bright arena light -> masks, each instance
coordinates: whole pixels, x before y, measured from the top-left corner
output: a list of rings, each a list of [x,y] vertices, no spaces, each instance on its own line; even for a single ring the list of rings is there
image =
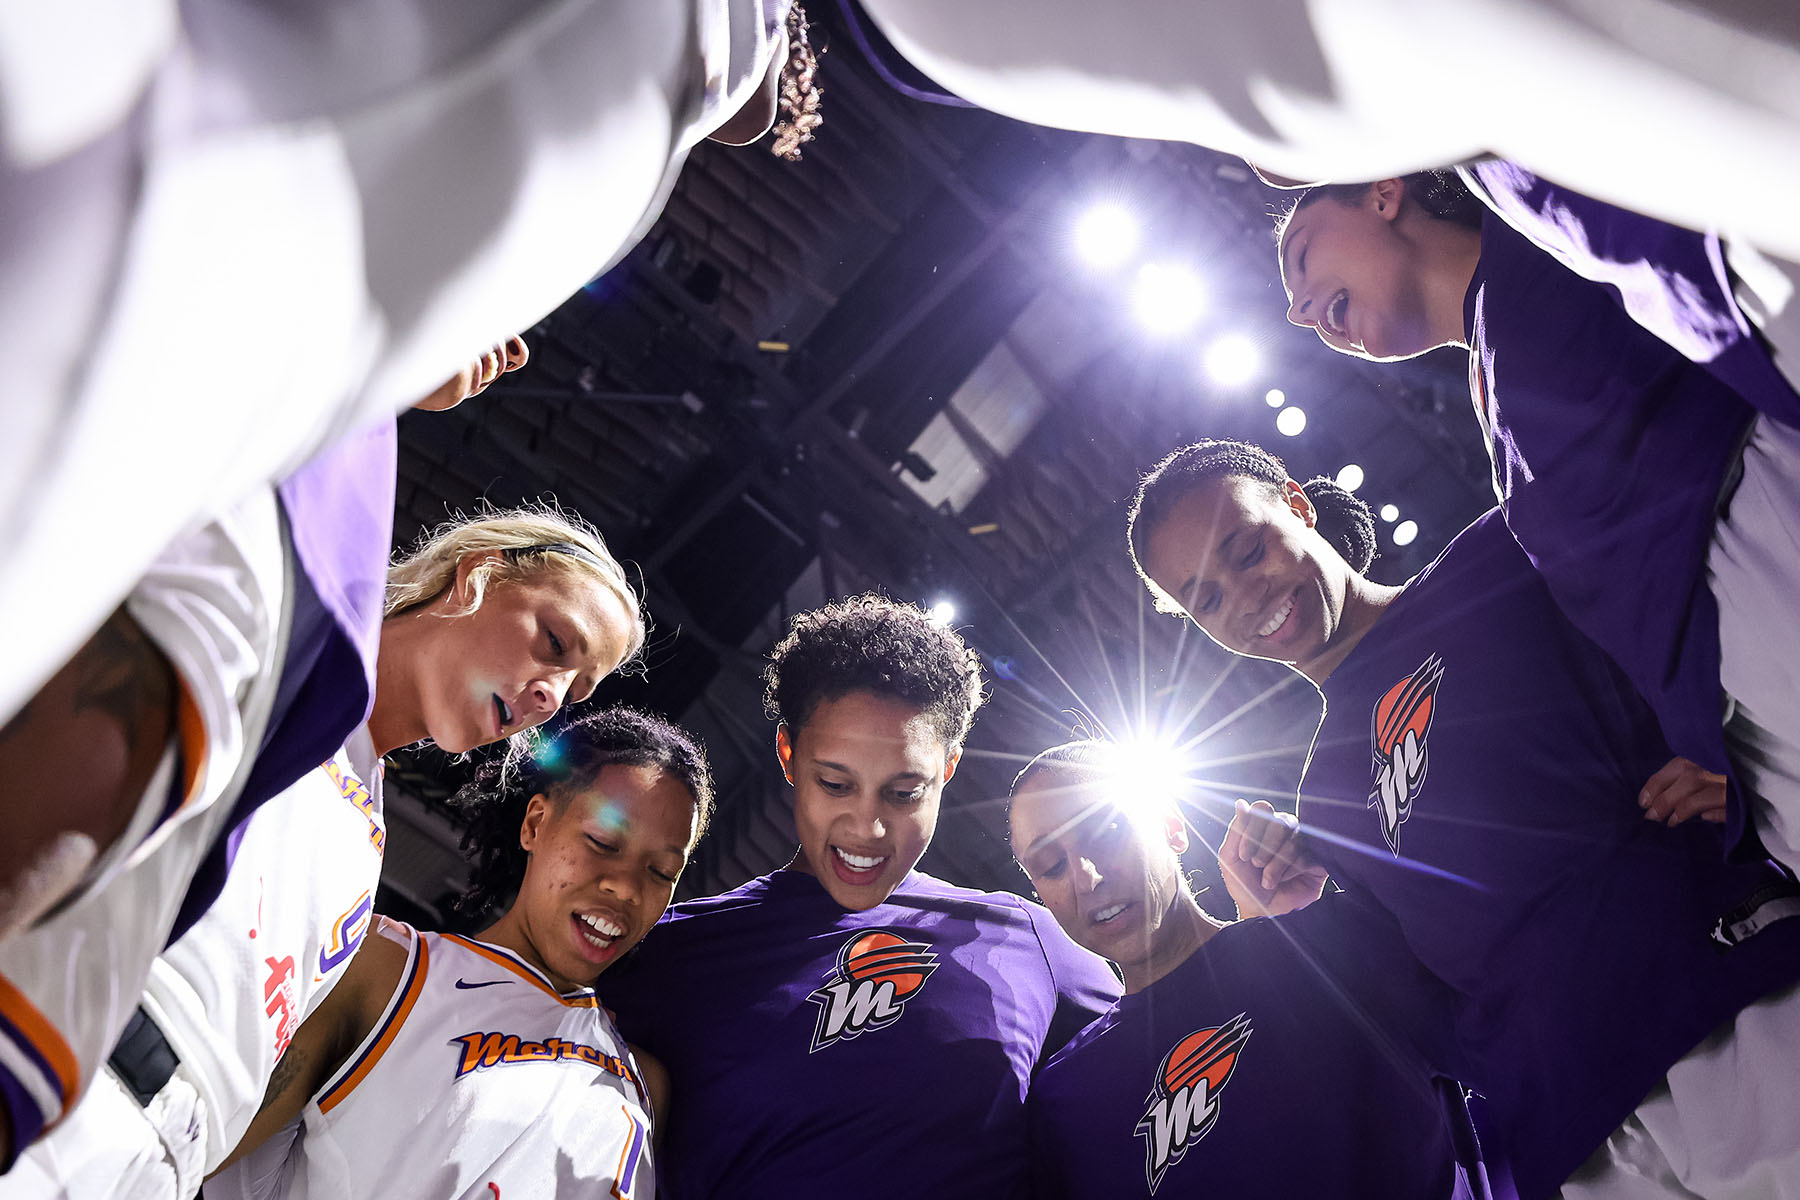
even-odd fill
[[[1076,221],[1073,232],[1073,240],[1076,253],[1088,266],[1100,269],[1116,267],[1126,261],[1136,249],[1140,239],[1141,229],[1136,217],[1124,206],[1114,203],[1101,203],[1088,208]]]
[[[1355,492],[1365,481],[1364,471],[1358,464],[1350,463],[1341,469],[1336,475],[1336,483],[1346,491]]]
[[[1279,388],[1271,389],[1265,393],[1265,401],[1269,407],[1279,409],[1286,404],[1286,393]]]
[[[1169,336],[1184,332],[1197,322],[1204,308],[1204,289],[1198,276],[1185,266],[1171,263],[1149,263],[1140,268],[1133,285],[1132,306],[1137,319],[1153,334]]]
[[[1290,406],[1281,410],[1276,416],[1276,427],[1281,434],[1290,437],[1298,436],[1305,428],[1307,420],[1304,410],[1296,406]]]
[[[1398,519],[1399,509],[1394,505],[1390,503],[1382,505],[1379,511],[1380,519],[1384,522],[1391,523]]]
[[[1214,382],[1224,387],[1239,387],[1249,383],[1261,368],[1261,354],[1254,340],[1243,334],[1227,334],[1214,341],[1207,349],[1204,360],[1205,370]]]
[[[1119,743],[1115,748],[1109,790],[1113,803],[1122,810],[1137,817],[1157,818],[1179,800],[1186,790],[1192,765],[1187,756],[1168,744],[1147,739],[1132,739]]]
[[[937,625],[948,626],[956,619],[957,613],[956,606],[947,599],[939,599],[932,604],[928,611],[930,620]]]
[[[1395,545],[1403,547],[1413,542],[1417,537],[1419,530],[1417,523],[1409,519],[1398,524],[1393,531],[1393,541]]]

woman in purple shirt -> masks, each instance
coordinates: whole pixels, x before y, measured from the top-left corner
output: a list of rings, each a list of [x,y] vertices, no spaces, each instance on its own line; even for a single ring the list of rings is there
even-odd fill
[[[1298,811],[1312,852],[1342,887],[1387,909],[1416,958],[1454,993],[1459,1076],[1483,1095],[1522,1196],[1610,1196],[1644,1161],[1700,1196],[1766,1195],[1744,1180],[1760,1169],[1792,1177],[1800,1134],[1783,1106],[1762,1104],[1739,1062],[1754,1062],[1774,1080],[1790,1072],[1800,1013],[1792,988],[1800,974],[1800,911],[1790,884],[1771,865],[1724,862],[1715,826],[1644,821],[1635,799],[1651,775],[1694,776],[1671,755],[1653,714],[1610,658],[1565,618],[1496,510],[1477,520],[1417,577],[1396,588],[1362,575],[1374,551],[1368,508],[1327,481],[1297,484],[1278,459],[1253,445],[1203,441],[1171,454],[1144,479],[1132,508],[1129,548],[1160,608],[1186,615],[1229,651],[1286,663],[1321,689],[1325,712],[1307,764]]]
[[[1613,274],[1620,293],[1576,275],[1483,207],[1448,173],[1425,173],[1366,184],[1315,188],[1302,194],[1281,228],[1280,256],[1292,322],[1311,328],[1335,351],[1380,361],[1412,357],[1442,345],[1468,347],[1473,405],[1493,458],[1496,490],[1510,527],[1572,622],[1610,652],[1652,706],[1674,750],[1715,773],[1729,772],[1728,843],[1742,857],[1773,856],[1800,868],[1800,638],[1769,636],[1800,617],[1800,544],[1791,529],[1800,509],[1800,431],[1789,425],[1797,400],[1733,311],[1713,314],[1730,345],[1702,363],[1675,348],[1695,339],[1705,297],[1693,282],[1656,291],[1663,280],[1696,279],[1697,233],[1620,227],[1657,225],[1626,214],[1571,210],[1564,253],[1635,255],[1633,271]],[[1641,799],[1651,817],[1686,819],[1695,807],[1648,789]]]

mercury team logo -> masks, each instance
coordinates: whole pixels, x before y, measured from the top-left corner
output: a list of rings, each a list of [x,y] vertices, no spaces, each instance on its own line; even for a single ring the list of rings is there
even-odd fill
[[[821,1009],[809,1053],[893,1023],[903,1014],[905,1003],[916,996],[937,966],[937,955],[924,943],[911,942],[894,932],[875,928],[857,933],[840,948],[835,968],[822,986],[807,997]]]
[[[1241,1013],[1222,1026],[1198,1030],[1179,1040],[1161,1062],[1148,1101],[1148,1108],[1134,1131],[1146,1140],[1146,1181],[1153,1195],[1168,1169],[1182,1160],[1187,1150],[1211,1131],[1219,1119],[1219,1096],[1234,1072],[1242,1050],[1253,1029],[1247,1014]]]
[[[1407,820],[1424,781],[1428,765],[1427,739],[1435,711],[1435,698],[1445,670],[1440,656],[1431,654],[1418,669],[1388,690],[1375,705],[1372,718],[1374,787],[1369,796],[1369,806],[1379,811],[1383,832],[1391,851],[1398,855],[1398,827]]]

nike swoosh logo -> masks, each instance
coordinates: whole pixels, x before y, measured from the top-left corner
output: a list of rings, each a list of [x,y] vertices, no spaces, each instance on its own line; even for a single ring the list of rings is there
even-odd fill
[[[454,985],[457,989],[472,989],[509,983],[513,981],[504,979],[484,981],[471,983],[459,978]]]

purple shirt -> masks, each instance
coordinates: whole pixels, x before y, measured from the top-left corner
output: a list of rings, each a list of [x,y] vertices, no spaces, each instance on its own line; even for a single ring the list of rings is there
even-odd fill
[[[1009,893],[978,893],[913,871],[886,902],[864,912],[845,912],[810,875],[784,869],[722,895],[675,905],[628,961],[601,978],[600,990],[626,1037],[664,1061],[673,1079],[673,1099],[657,1169],[664,1199],[840,1197],[995,1200],[1024,1195],[1027,1183],[1026,1093],[1036,1067],[1119,996],[1119,984],[1106,962],[1073,944],[1044,909]]]
[[[1460,168],[1463,179],[1516,230],[1577,275],[1603,285],[1634,320],[1691,361],[1699,363],[1760,410],[1790,423],[1800,422],[1800,400],[1778,370],[1736,302],[1720,238],[1673,225],[1572,192],[1505,160],[1489,160]]]
[[[1683,357],[1631,319],[1606,288],[1573,275],[1498,219],[1489,216],[1482,231],[1482,253],[1466,302],[1473,394],[1493,454],[1496,485],[1509,525],[1572,623],[1609,652],[1648,701],[1674,751],[1715,772],[1729,771],[1722,730],[1717,606],[1706,583],[1705,563],[1722,491],[1756,412],[1717,377]],[[1732,786],[1727,845],[1737,847],[1747,828],[1744,804]],[[1763,857],[1752,836],[1743,854]]]
[[[1380,1197],[1386,1200],[1475,1200],[1489,1195],[1466,1104],[1458,1085],[1437,1076],[1432,1063],[1450,1057],[1452,996],[1411,955],[1390,915],[1350,895],[1333,894],[1283,918],[1245,920],[1220,931],[1172,973],[1140,992],[1126,996],[1052,1060],[1033,1085],[1030,1108],[1034,1160],[1041,1173],[1038,1200],[1135,1197]]]
[[[1458,993],[1459,1078],[1485,1095],[1499,1142],[1526,1200],[1550,1194],[1633,1109],[1676,1061],[1745,1005],[1800,978],[1800,920],[1779,920],[1752,934],[1739,909],[1790,889],[1773,866],[1726,863],[1717,827],[1694,821],[1673,829],[1644,819],[1634,799],[1640,787],[1670,756],[1652,714],[1606,654],[1570,625],[1495,511],[1473,523],[1401,593],[1324,685],[1325,713],[1302,784],[1300,811],[1314,850],[1344,887],[1364,893],[1394,915],[1419,962]]]

